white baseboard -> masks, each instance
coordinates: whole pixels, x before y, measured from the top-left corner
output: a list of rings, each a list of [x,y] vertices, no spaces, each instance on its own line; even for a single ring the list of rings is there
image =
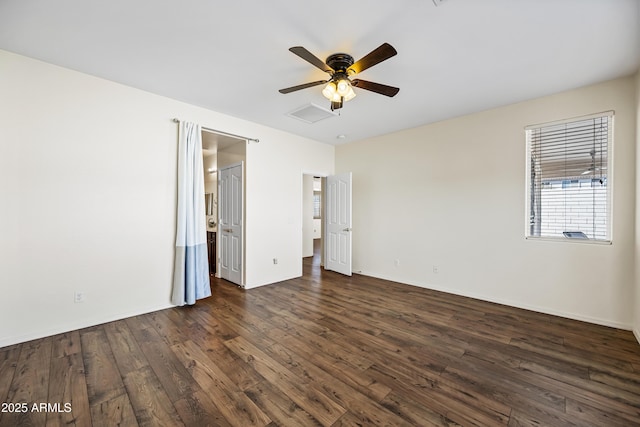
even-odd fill
[[[102,318],[98,318],[68,323],[45,328],[23,335],[8,337],[3,337],[0,341],[0,348],[33,340],[47,337],[76,330],[98,325],[131,317],[158,311],[176,306],[170,304],[165,306],[148,308],[138,311],[127,313],[123,313],[106,316]]]
[[[264,286],[275,284],[286,281],[291,280],[302,277],[302,272],[299,272],[289,276],[285,276],[281,278],[276,279],[272,281],[262,282],[250,284],[245,283],[242,287],[241,285],[241,287],[246,290],[253,289]]]
[[[526,304],[519,302],[484,295],[436,285],[403,281],[396,278],[385,277],[371,272],[362,271],[358,273],[365,275],[395,282],[437,291],[461,296],[508,306],[566,318],[609,327],[631,331],[633,328],[631,324],[593,317],[580,314],[550,309],[549,308]],[[639,334],[634,332],[640,343]]]
[[[633,331],[635,337],[639,344],[640,344],[640,331],[638,331],[638,330],[634,328]]]

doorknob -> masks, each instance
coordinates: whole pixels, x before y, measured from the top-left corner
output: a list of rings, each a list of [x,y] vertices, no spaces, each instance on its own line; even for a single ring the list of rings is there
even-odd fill
[[[347,228],[343,229],[343,231],[348,232],[352,231],[352,228],[348,227],[350,228]]]

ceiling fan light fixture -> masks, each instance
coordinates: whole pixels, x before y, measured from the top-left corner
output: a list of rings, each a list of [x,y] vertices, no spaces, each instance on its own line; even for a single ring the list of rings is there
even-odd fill
[[[323,96],[329,100],[333,103],[339,103],[351,100],[356,96],[355,92],[351,86],[351,82],[347,79],[340,79],[336,81],[332,81],[328,82],[322,92]]]
[[[336,91],[340,96],[345,97],[349,92],[349,88],[350,90],[351,86],[350,82],[346,79],[339,79],[336,83]]]
[[[336,85],[333,81],[329,81],[325,87],[322,91],[323,96],[331,101],[337,96],[339,97],[339,95],[337,95],[337,89]]]
[[[348,101],[352,99],[357,95],[350,84],[347,93],[343,96],[344,100],[344,101]]]

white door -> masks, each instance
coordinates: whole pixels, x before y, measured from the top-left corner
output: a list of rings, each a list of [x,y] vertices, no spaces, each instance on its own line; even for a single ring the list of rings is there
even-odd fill
[[[326,194],[325,228],[326,232],[325,247],[325,269],[335,271],[350,276],[352,273],[352,213],[351,215],[352,201],[351,195],[352,189],[352,176],[350,172],[348,173],[327,177]]]
[[[220,277],[236,284],[242,285],[243,245],[243,163],[218,170],[218,185],[219,215],[218,228]]]

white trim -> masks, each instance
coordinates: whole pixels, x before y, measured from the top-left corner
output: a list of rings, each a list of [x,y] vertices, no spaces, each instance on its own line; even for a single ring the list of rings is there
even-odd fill
[[[83,319],[80,321],[68,322],[63,324],[22,335],[0,338],[0,348],[12,345],[23,343],[29,341],[53,336],[110,322],[121,320],[132,317],[176,307],[175,305],[169,304],[163,306],[152,308],[147,308],[139,311],[137,310],[133,312],[110,315],[104,317],[87,320]]]
[[[304,211],[303,207],[304,177],[306,175],[321,178],[322,181],[326,180],[327,175],[328,177],[332,173],[324,172],[311,172],[305,169],[303,169],[300,176],[302,181],[301,186],[299,218],[299,223],[303,225],[303,215]],[[326,227],[325,222],[325,213],[321,211],[321,224],[322,232],[320,233],[321,245],[320,263],[321,267],[324,267],[324,246],[325,240],[324,231]],[[300,240],[301,253],[303,253],[304,238],[301,232],[301,242]],[[321,189],[322,197],[325,198],[324,189],[324,184],[321,184]],[[324,199],[321,203],[321,210],[323,210],[325,204]],[[305,260],[301,259],[301,269],[303,261]]]
[[[467,297],[482,301],[500,304],[510,307],[517,308],[560,317],[572,320],[582,321],[593,324],[611,327],[624,330],[633,331],[632,324],[603,319],[564,311],[550,309],[538,306],[520,303],[505,299],[489,297],[476,293],[458,290],[431,284],[403,281],[375,273],[359,270],[357,274],[373,277],[393,282],[422,288],[459,296]],[[634,332],[640,343],[640,333]]]
[[[614,167],[615,145],[615,116],[613,110],[609,119],[608,133],[609,132],[608,138],[609,138],[607,150],[608,150],[607,167],[607,212],[608,216],[607,223],[607,230],[610,241],[613,241],[613,228],[614,208],[613,197],[614,195],[613,190],[615,187],[615,172]]]
[[[612,245],[612,241],[610,240],[583,239],[573,238],[559,237],[545,236],[537,237],[539,236],[525,236],[525,240],[540,241],[561,242],[565,242],[581,244],[589,244],[608,245]]]
[[[615,114],[615,110],[609,110],[601,112],[582,116],[578,116],[570,118],[553,121],[536,124],[527,125],[524,128],[525,131],[536,129],[542,127],[547,127],[565,124],[577,121],[587,120],[600,117],[607,116],[613,118]]]

